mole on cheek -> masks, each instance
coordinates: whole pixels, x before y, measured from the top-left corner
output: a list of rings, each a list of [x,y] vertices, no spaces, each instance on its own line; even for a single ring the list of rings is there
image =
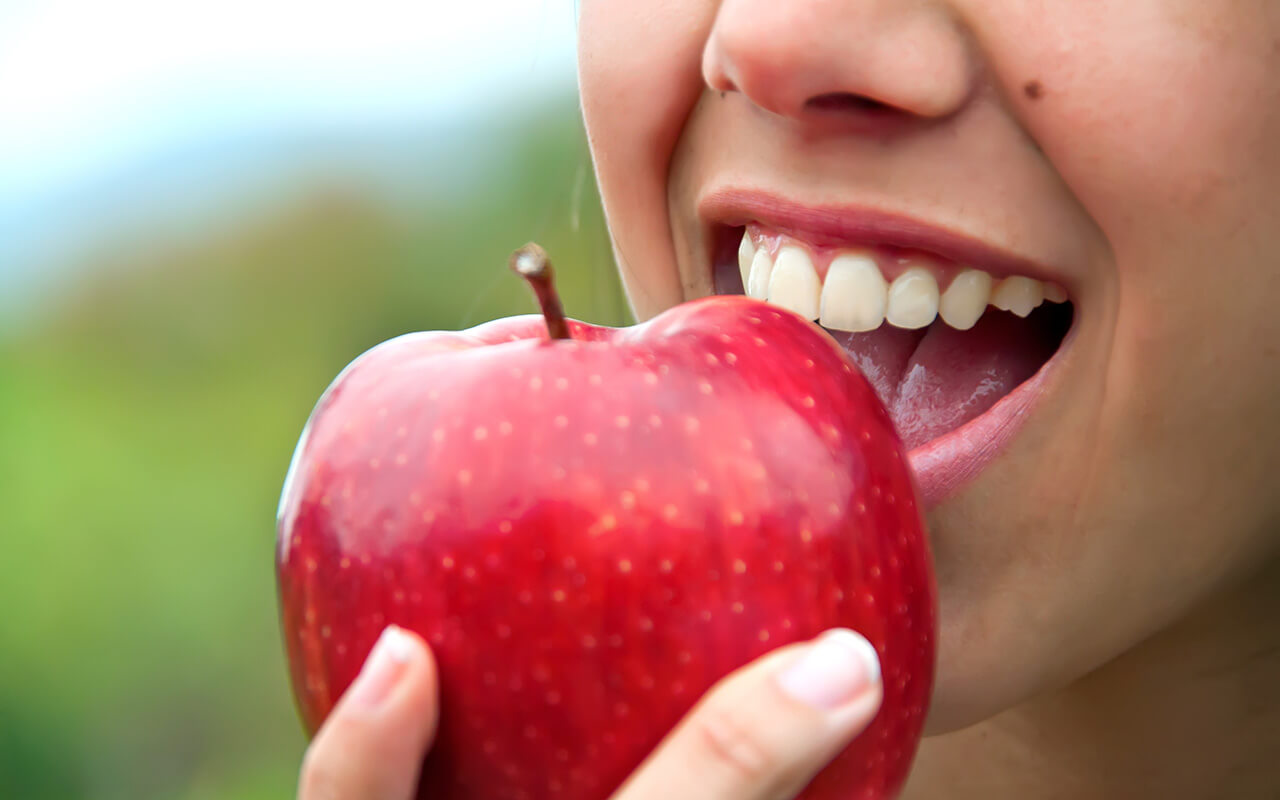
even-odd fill
[[[1044,94],[1044,88],[1039,80],[1031,80],[1024,85],[1023,90],[1025,95],[1030,99],[1034,101],[1042,98]]]

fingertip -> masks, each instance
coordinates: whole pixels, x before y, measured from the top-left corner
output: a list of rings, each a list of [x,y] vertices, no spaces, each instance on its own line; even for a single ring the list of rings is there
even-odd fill
[[[405,666],[406,679],[413,683],[424,683],[433,685],[436,679],[437,667],[433,652],[423,638],[411,630],[393,624],[387,626],[374,650],[385,643],[386,648]]]
[[[438,719],[436,663],[429,647],[418,635],[397,626],[387,626],[375,644],[358,675],[313,739],[304,760],[300,797],[410,797],[425,753],[434,740]]]
[[[438,675],[436,662],[432,650],[418,634],[395,625],[389,625],[380,637],[369,658],[369,662],[380,656],[398,664],[401,671],[398,679],[382,700],[381,712],[404,717],[418,724],[427,723],[428,737],[433,734],[435,725]],[[370,663],[366,670],[377,669],[377,665]],[[365,678],[363,669],[359,681]]]
[[[390,625],[385,628],[372,649],[348,693],[348,702],[357,709],[365,711],[375,711],[388,700],[405,679],[412,679],[415,672],[421,671],[420,663],[426,658],[425,645],[417,636],[395,625]]]
[[[423,639],[413,632],[398,628],[405,641],[406,652],[411,654],[407,663],[407,673],[403,688],[405,699],[410,711],[421,718],[430,717],[433,728],[437,710],[438,682],[438,666],[433,652]]]
[[[837,628],[828,631],[811,641],[798,656],[777,675],[777,684],[785,694],[813,708],[826,712],[838,711],[853,703],[860,703],[867,696],[880,688],[880,662],[874,647],[864,636],[850,629]]]
[[[867,677],[869,683],[878,683],[881,678],[881,668],[879,654],[873,644],[862,634],[852,629],[846,628],[833,628],[824,633],[820,638],[835,643],[849,651],[860,664]]]
[[[403,659],[407,660],[421,653],[426,647],[424,642],[416,633],[391,623],[385,627],[379,639],[379,643],[386,643],[387,647]]]
[[[407,659],[405,677],[391,701],[397,714],[405,716],[408,724],[416,725],[422,732],[422,748],[428,747],[433,739],[438,719],[438,665],[431,647],[416,633],[396,626],[390,626],[395,628],[397,641]]]

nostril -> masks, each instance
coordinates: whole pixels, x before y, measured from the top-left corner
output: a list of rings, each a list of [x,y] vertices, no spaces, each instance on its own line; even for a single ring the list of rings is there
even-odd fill
[[[813,97],[806,101],[805,106],[810,109],[821,111],[854,112],[862,114],[883,114],[895,111],[892,106],[863,95],[845,92],[823,94]]]

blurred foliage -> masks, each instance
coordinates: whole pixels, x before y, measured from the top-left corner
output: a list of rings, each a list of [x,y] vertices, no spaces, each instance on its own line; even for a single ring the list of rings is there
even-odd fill
[[[289,693],[278,633],[273,567],[274,514],[278,493],[296,437],[320,392],[348,361],[373,344],[409,330],[459,328],[535,308],[526,288],[505,270],[508,252],[531,238],[543,243],[556,261],[566,307],[574,317],[611,325],[627,322],[575,108],[566,101],[512,127],[475,175],[440,179],[424,167],[421,193],[411,202],[318,175],[267,214],[208,222],[180,236],[157,235],[103,251],[78,268],[55,305],[0,341],[0,608],[0,798],[57,798],[279,798],[292,796],[304,741]]]

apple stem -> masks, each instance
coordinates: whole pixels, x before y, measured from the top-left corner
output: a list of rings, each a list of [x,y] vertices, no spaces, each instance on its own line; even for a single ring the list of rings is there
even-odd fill
[[[532,242],[515,251],[510,258],[509,265],[511,269],[525,279],[531,286],[539,304],[546,323],[549,339],[555,340],[572,338],[559,296],[554,287],[554,273],[550,262],[544,249]]]

